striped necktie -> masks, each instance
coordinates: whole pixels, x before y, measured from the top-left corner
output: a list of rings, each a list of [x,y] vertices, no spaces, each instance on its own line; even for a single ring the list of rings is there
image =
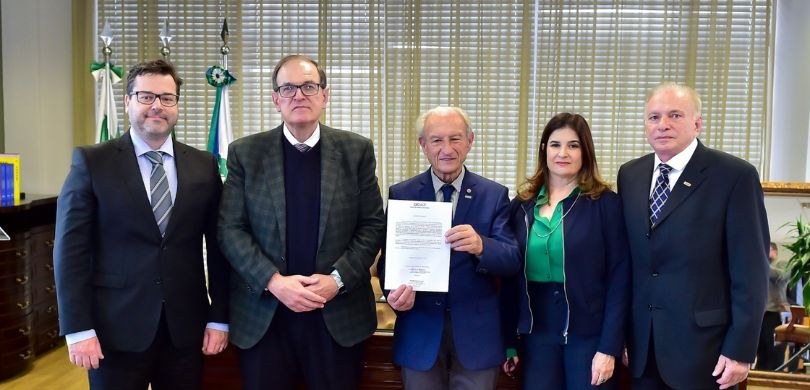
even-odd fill
[[[149,151],[144,154],[148,160],[152,163],[152,167],[150,177],[150,202],[154,216],[162,236],[164,236],[171,212],[172,202],[167,175],[163,166],[163,152],[153,151]]]
[[[650,222],[654,225],[661,216],[661,211],[670,193],[668,173],[672,170],[672,167],[661,162],[658,166],[660,173],[656,181],[656,185],[650,199]]]

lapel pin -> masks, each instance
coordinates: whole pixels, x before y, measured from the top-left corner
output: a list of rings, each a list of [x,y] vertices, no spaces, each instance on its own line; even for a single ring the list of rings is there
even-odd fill
[[[691,187],[692,184],[690,182],[684,181],[683,184],[687,187]]]
[[[466,189],[467,194],[465,196],[466,199],[472,199],[471,192],[473,191],[469,188]]]

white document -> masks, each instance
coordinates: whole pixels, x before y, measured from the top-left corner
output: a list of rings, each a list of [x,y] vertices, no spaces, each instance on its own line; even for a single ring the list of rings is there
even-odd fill
[[[387,211],[388,216],[385,261],[385,287],[392,290],[403,284],[411,285],[415,291],[448,292],[451,246],[445,242],[444,234],[452,227],[452,202],[442,202],[389,200]]]

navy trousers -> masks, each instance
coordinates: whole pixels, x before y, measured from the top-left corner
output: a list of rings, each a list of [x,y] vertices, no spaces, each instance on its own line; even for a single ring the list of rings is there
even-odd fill
[[[534,321],[533,333],[522,335],[522,356],[519,357],[523,366],[523,389],[571,390],[580,389],[602,389],[611,390],[616,388],[615,380],[611,378],[600,386],[591,386],[591,366],[599,341],[599,337],[585,337],[572,334],[564,335],[568,319],[568,310],[563,283],[537,283],[531,282],[528,287],[531,298]],[[615,364],[621,364],[618,358]]]

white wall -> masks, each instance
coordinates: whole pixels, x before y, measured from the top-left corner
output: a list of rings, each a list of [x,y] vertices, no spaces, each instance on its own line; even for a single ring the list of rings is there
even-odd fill
[[[810,72],[806,69],[810,61],[810,23],[806,23],[810,16],[810,1],[800,0],[777,0],[776,5],[776,22],[774,62],[772,128],[770,171],[769,181],[810,181],[810,160],[807,156],[810,145]]]
[[[71,0],[2,0],[2,39],[3,93],[5,136],[5,151],[21,154],[21,179],[22,191],[31,194],[57,194],[68,171],[73,140],[71,32]]]

